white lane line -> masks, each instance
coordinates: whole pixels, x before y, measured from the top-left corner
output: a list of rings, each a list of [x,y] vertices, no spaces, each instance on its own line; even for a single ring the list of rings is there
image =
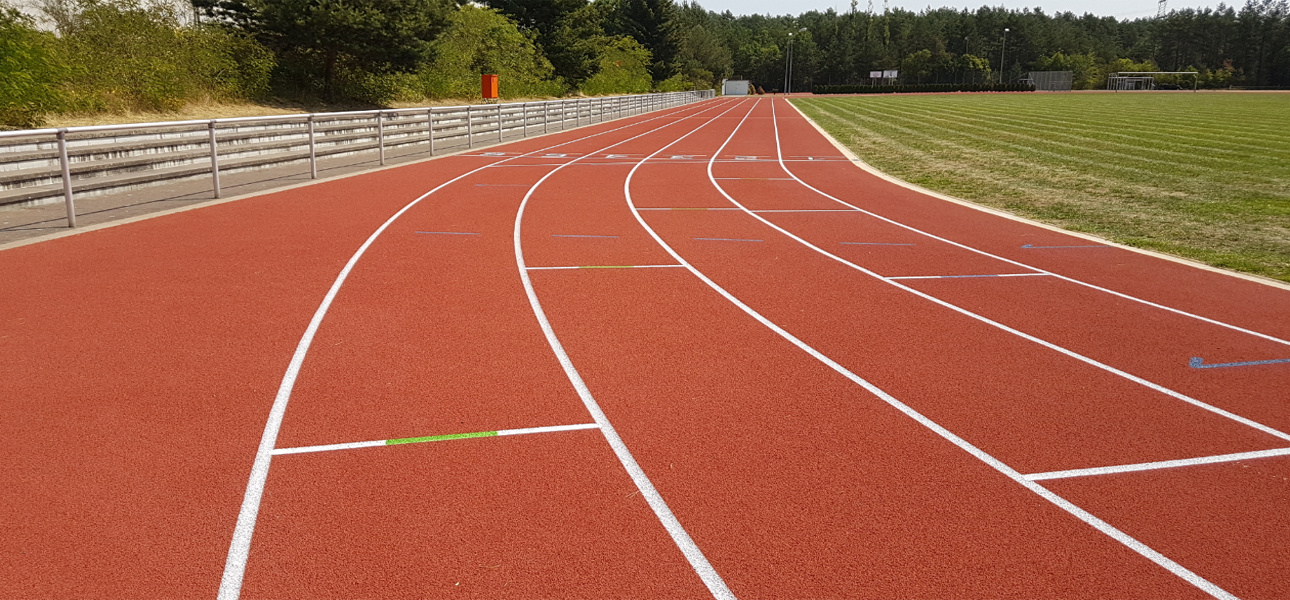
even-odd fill
[[[1035,481],[1134,472],[1211,464],[1290,455],[1290,447],[1270,450],[1257,451],[1174,460],[1103,467],[1048,472],[1025,475],[1026,480]]]
[[[710,182],[725,197],[748,214],[784,235],[828,258],[903,290],[949,309],[1118,376],[1197,407],[1284,440],[1290,441],[1290,434],[1202,401],[1168,388],[1019,330],[893,280],[829,252],[750,211],[731,196],[715,181]],[[773,119],[777,149],[780,144],[777,119]],[[803,186],[818,193],[824,193],[801,181]],[[1036,268],[1037,274],[1056,275]],[[791,174],[785,165],[780,168]]]
[[[286,448],[278,448],[273,451],[274,455],[300,454],[397,445],[404,445],[412,443],[464,439],[559,432],[599,428],[596,423],[552,426],[454,434],[437,435],[414,438],[405,438],[334,444]]]
[[[1007,274],[989,274],[967,275],[918,276],[910,276],[884,277],[888,280],[932,279],[972,278],[1009,277],[1048,276],[1046,273],[1011,273]]]
[[[562,165],[549,172],[536,182],[524,197],[518,210],[514,226],[513,241],[517,265],[524,288],[535,316],[548,342],[571,383],[612,449],[646,501],[714,598],[723,600],[735,598],[719,574],[684,528],[633,456],[596,401],[555,334],[536,294],[525,263],[521,239],[523,214],[534,192],[550,177],[567,165]],[[682,139],[716,120],[712,118],[676,141]],[[635,139],[633,137],[600,150],[600,152]],[[732,111],[740,102],[736,101],[718,117]]]
[[[385,440],[333,444],[301,447],[283,448],[274,449],[272,453],[275,456],[282,455],[308,453],[333,451],[383,446],[387,445]]]
[[[299,342],[281,382],[269,414],[249,477],[230,545],[218,593],[218,600],[235,600],[239,598],[252,539],[276,441],[294,385],[317,330],[341,287],[358,261],[375,241],[392,223],[418,203],[444,187],[490,167],[493,162],[449,180],[410,202],[383,223],[356,251],[342,269],[315,312]],[[589,139],[664,118],[665,114],[560,143],[534,152],[498,161],[505,162],[518,159],[539,152]],[[688,107],[682,107],[671,112],[684,112]]]
[[[497,436],[522,435],[540,433],[546,433],[570,431],[593,429],[597,429],[601,426],[596,423],[528,428],[504,430],[497,430]]]
[[[822,196],[881,220],[905,229],[966,250],[1024,268],[1031,269],[1073,283],[1156,308],[1174,313],[1285,345],[1290,346],[1290,341],[1270,335],[1154,302],[1027,264],[972,247],[931,233],[860,208],[824,192],[803,181],[785,165],[785,161],[780,160],[781,168],[804,186]],[[903,182],[877,170],[857,158],[850,161],[860,165],[872,174],[897,185],[911,189],[907,182]],[[918,189],[919,192],[934,197],[938,197],[934,192]],[[801,117],[809,123],[815,123],[794,107]]]
[[[636,210],[645,211],[734,211],[740,209],[728,207],[698,207],[694,208],[678,207],[655,207],[651,208],[640,208]]]
[[[671,268],[682,267],[682,265],[663,264],[661,265],[602,265],[586,266],[557,266],[535,267],[526,267],[527,270],[561,270],[584,269],[614,269],[637,268]]]
[[[742,302],[690,264],[660,237],[634,208],[629,190],[634,168],[625,185],[628,203],[641,226],[676,260],[702,281],[733,304],[774,332],[835,371],[881,399],[907,416],[1024,487],[1089,525],[1214,597],[1224,600],[1238,600],[1233,595],[1081,508],[1034,482],[1027,480],[1024,475],[908,406],[875,385],[857,375],[805,343]],[[742,125],[742,121],[725,143],[729,144]]]
[[[755,210],[752,212],[763,213],[804,213],[827,212],[859,212],[852,209],[777,209],[773,210],[769,209],[763,210]]]

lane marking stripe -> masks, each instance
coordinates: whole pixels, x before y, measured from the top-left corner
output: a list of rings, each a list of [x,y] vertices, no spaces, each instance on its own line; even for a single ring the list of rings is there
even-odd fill
[[[1026,480],[1033,481],[1079,477],[1183,467],[1282,456],[1290,456],[1290,448],[1277,449],[1201,457],[1197,458],[1163,461],[1081,469],[1048,472],[1025,475]]]
[[[544,311],[526,267],[522,243],[522,224],[525,210],[535,191],[548,179],[567,165],[563,165],[553,169],[538,180],[524,197],[517,211],[513,232],[514,253],[521,280],[534,315],[554,354],[585,407],[600,427],[600,431],[642,496],[713,597],[719,600],[734,599],[734,595],[662,497],[606,416],[565,350]],[[665,149],[717,120],[710,117],[697,127],[668,144]],[[603,151],[666,127],[666,125],[599,150]],[[742,102],[735,101],[721,106],[730,106],[721,115],[728,113]],[[567,164],[576,164],[581,159],[576,159]]]
[[[840,242],[841,245],[871,245],[894,246],[912,246],[917,245],[912,243],[881,243],[859,242]]]
[[[1039,496],[1212,596],[1225,600],[1238,600],[1237,597],[1172,560],[1143,543],[1037,483],[1027,480],[1021,473],[930,419],[870,382],[864,379],[794,336],[738,299],[687,262],[652,229],[639,213],[635,213],[638,220],[658,243],[701,280],[756,320],[832,369],[943,438]],[[781,154],[777,118],[771,120],[775,127],[777,152]],[[735,204],[740,205],[714,181],[713,186]],[[788,232],[784,233],[815,249],[815,247]],[[732,139],[742,125],[742,120],[726,143]],[[712,163],[708,163],[708,176],[712,177]],[[631,198],[629,193],[626,199],[631,207]],[[774,224],[764,221],[772,227],[778,229]]]
[[[1190,368],[1202,369],[1232,367],[1248,366],[1272,364],[1283,363],[1290,363],[1290,359],[1277,359],[1226,363],[1204,364],[1202,357],[1192,357],[1189,362]]]
[[[354,253],[339,273],[306,327],[294,352],[277,391],[258,446],[230,544],[217,596],[218,600],[237,600],[240,596],[251,544],[278,434],[296,381],[314,337],[336,296],[356,264],[381,234],[400,217],[422,201],[441,189],[499,163],[515,160],[535,153],[612,133],[662,119],[668,114],[688,111],[692,105],[685,105],[674,110],[663,109],[661,114],[642,120],[634,120],[624,125],[555,144],[544,149],[487,164],[452,178],[413,200],[396,212],[373,232]]]
[[[754,210],[751,212],[760,213],[804,213],[827,212],[860,212],[853,209],[766,209],[762,210]]]
[[[762,242],[765,240],[755,239],[743,239],[721,238],[701,238],[697,237],[693,240],[712,241],[728,241],[751,242]]]
[[[656,208],[639,208],[636,210],[651,211],[723,211],[740,210],[736,208],[720,207],[686,207],[664,208]]]
[[[481,233],[469,232],[443,232],[421,231],[417,231],[414,233],[420,234],[443,235],[482,235]]]
[[[1026,244],[1019,247],[1023,249],[1046,249],[1069,248],[1110,248],[1113,246],[1105,245],[1069,245],[1047,246],[1037,246],[1030,244]]]
[[[1166,387],[1017,329],[893,280],[827,251],[773,223],[758,215],[749,213],[754,218],[804,246],[822,255],[919,297],[1006,332],[1035,343],[1110,373],[1189,404],[1284,440],[1290,441],[1290,434]],[[864,211],[880,219],[939,240],[988,256],[993,255],[929,234],[892,220]],[[1083,283],[1056,273],[1000,257],[994,257],[1014,265],[1071,282]],[[803,187],[846,206],[855,207],[798,179]],[[742,206],[720,187],[714,180],[711,184],[736,206]],[[779,147],[778,121],[774,120],[777,147]],[[797,176],[782,163],[780,168],[792,176]],[[1280,341],[1269,336],[1246,331],[1265,338]],[[1116,292],[1110,292],[1116,295],[1132,298]],[[1205,321],[1210,321],[1202,317],[1196,317]]]
[[[982,278],[1005,277],[1047,276],[1047,273],[1010,273],[1008,274],[987,274],[965,275],[922,276],[910,276],[886,277],[887,280],[929,279],[962,278]]]
[[[273,455],[279,455],[309,453],[419,443],[488,437],[557,432],[592,429],[599,428],[596,423],[527,428],[504,430],[448,434],[347,443],[311,446],[275,449]]]
[[[858,207],[839,199],[816,188],[798,178],[803,185],[821,195],[845,206],[849,206],[876,218],[905,229],[966,250],[1022,267],[1042,272],[1063,280],[1156,308],[1286,345],[1290,346],[1290,340],[1283,339],[1246,328],[1140,298],[1108,288],[1043,269],[945,238]],[[848,160],[863,170],[886,181],[918,192],[925,195],[1038,227],[1052,227],[1043,224],[1023,219],[920,187],[887,174],[875,168],[859,158],[855,157]],[[831,137],[819,125],[790,103],[799,116],[818,131],[821,136],[844,152],[854,154]],[[1242,278],[1241,273],[1231,273],[1200,264],[1179,263]],[[781,161],[781,165],[787,173],[796,177],[783,163],[792,161]],[[1150,252],[1126,246],[1122,249],[1133,251]],[[1175,259],[1162,254],[1156,258],[1171,260]]]
[[[565,234],[552,234],[552,237],[577,238],[617,238],[620,236],[614,235],[587,235]]]
[[[558,266],[536,267],[526,267],[527,270],[562,270],[585,269],[618,269],[641,268],[668,268],[681,267],[684,265],[663,264],[665,265],[597,265],[575,266]]]

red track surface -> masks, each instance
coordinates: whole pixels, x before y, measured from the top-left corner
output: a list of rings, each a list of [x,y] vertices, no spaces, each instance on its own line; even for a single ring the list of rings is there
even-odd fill
[[[1223,596],[1290,599],[1290,456],[1023,479],[1026,475],[1290,448],[1290,362],[1200,369],[1188,365],[1290,359],[1290,291],[1113,247],[1081,248],[1095,243],[920,194],[859,170],[783,100],[716,100],[572,131],[478,152],[200,209],[0,252],[0,547],[0,597],[211,597],[218,592],[266,421],[301,336],[347,261],[397,210],[448,181],[391,222],[353,265],[311,340],[272,447],[280,449],[434,435],[594,423],[603,410],[602,428],[274,455],[263,487],[243,580],[222,590],[246,598],[395,597],[686,597],[1035,598],[1169,598]],[[545,333],[517,268],[517,249],[550,330]],[[1019,274],[1028,276],[901,279],[907,277]]]

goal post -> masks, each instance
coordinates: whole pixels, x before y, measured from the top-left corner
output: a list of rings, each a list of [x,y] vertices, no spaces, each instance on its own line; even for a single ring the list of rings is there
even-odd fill
[[[1118,91],[1148,91],[1157,89],[1155,77],[1161,75],[1192,76],[1193,86],[1193,92],[1198,88],[1198,71],[1182,71],[1180,72],[1116,72],[1108,75],[1107,90]]]

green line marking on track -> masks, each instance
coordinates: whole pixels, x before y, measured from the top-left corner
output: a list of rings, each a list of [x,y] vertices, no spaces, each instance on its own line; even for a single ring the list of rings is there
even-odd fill
[[[391,439],[385,441],[385,445],[407,444],[472,438],[489,437],[497,436],[499,431],[484,431],[482,432],[477,432],[453,434]]]

